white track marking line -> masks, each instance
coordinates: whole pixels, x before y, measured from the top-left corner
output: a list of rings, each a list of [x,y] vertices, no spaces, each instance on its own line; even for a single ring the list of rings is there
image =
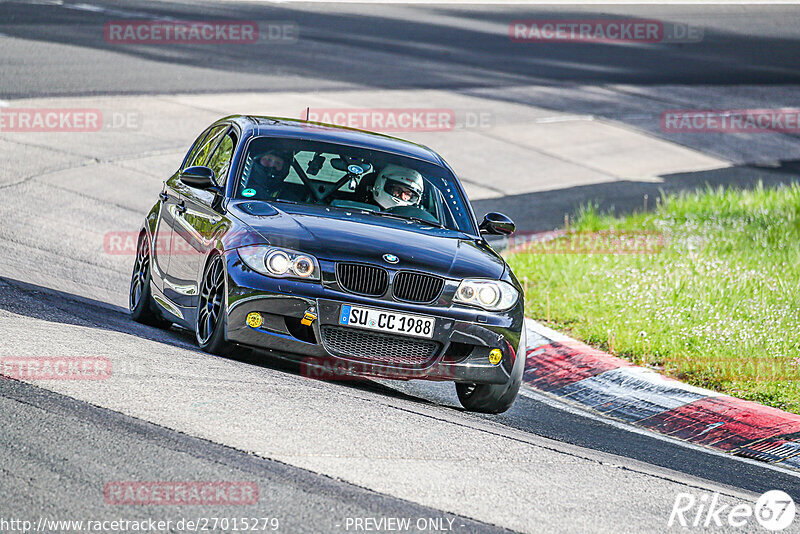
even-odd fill
[[[149,13],[137,11],[130,11],[121,9],[109,8],[92,4],[84,3],[60,3],[59,6],[68,9],[96,13],[100,13],[114,16],[131,18],[170,21],[175,20],[171,17],[157,16]]]
[[[566,115],[562,116],[544,117],[532,121],[535,123],[544,124],[565,122],[580,121],[593,121],[597,118],[592,115]]]

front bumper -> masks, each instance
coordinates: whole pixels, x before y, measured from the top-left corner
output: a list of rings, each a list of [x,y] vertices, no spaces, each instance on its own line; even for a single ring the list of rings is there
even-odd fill
[[[236,252],[227,253],[228,294],[227,339],[234,343],[276,352],[282,356],[300,360],[303,373],[316,378],[335,378],[354,375],[406,379],[444,380],[470,383],[507,384],[517,357],[524,357],[523,337],[524,321],[522,298],[512,310],[501,313],[491,313],[469,308],[411,304],[397,301],[364,297],[341,291],[330,281],[335,269],[333,262],[320,261],[323,277],[322,283],[270,278],[254,272],[244,265]],[[359,341],[372,341],[358,346],[375,346],[375,337],[384,337],[395,346],[394,354],[402,353],[403,342],[419,342],[419,338],[382,334],[338,325],[342,304],[350,304],[434,317],[436,321],[429,357],[408,361],[377,350],[367,353],[342,348],[342,344],[333,342],[336,333],[359,333]],[[264,322],[256,328],[247,325],[247,315],[258,311]],[[488,360],[491,349],[501,349],[502,360],[494,365]],[[309,310],[317,316],[310,326],[300,323]]]

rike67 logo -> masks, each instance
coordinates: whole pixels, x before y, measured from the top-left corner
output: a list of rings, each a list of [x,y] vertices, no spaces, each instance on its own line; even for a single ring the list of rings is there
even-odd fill
[[[760,496],[754,505],[743,503],[732,505],[720,502],[720,494],[716,493],[697,496],[689,493],[679,493],[676,497],[668,522],[668,526],[696,528],[722,527],[752,531],[756,523],[768,531],[782,531],[793,523],[796,512],[794,500],[786,493],[779,490],[771,490]]]

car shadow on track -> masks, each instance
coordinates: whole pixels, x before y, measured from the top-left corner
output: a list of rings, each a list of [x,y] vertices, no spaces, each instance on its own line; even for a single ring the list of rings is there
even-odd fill
[[[412,402],[429,405],[437,404],[420,397],[410,395],[371,379],[352,376],[335,379],[330,379],[311,377],[306,376],[306,372],[301,362],[284,356],[280,354],[261,350],[242,347],[237,347],[232,353],[221,357],[223,357],[261,367],[292,374],[312,380],[331,382],[343,387],[363,391]]]
[[[144,339],[199,352],[194,333],[182,328],[161,329],[136,323],[131,319],[126,309],[103,302],[58,290],[0,276],[0,319],[5,312],[48,322],[102,329],[131,335]],[[303,375],[300,363],[277,354],[243,347],[235,347],[230,353],[223,356],[207,355],[212,358],[220,357],[299,376]],[[430,405],[435,404],[425,399],[409,395],[369,379],[349,378],[335,382],[344,387],[380,394],[389,397]]]
[[[104,302],[74,294],[5,277],[0,277],[0,311],[50,322],[108,330],[132,335],[149,340],[192,349],[194,335],[186,331],[174,329],[167,330],[150,327],[136,323],[130,319],[128,311],[120,307]]]
[[[468,414],[471,419],[484,419],[512,429],[585,448],[630,458],[656,466],[760,493],[777,487],[795,496],[800,496],[800,483],[797,475],[767,470],[764,466],[714,456],[696,448],[688,448],[644,434],[632,433],[622,428],[610,426],[595,418],[589,418],[522,395],[507,413],[494,416]],[[134,323],[125,309],[65,292],[6,278],[0,277],[0,320],[15,315],[55,323],[117,332],[197,352],[209,358],[219,357],[199,352],[193,333],[175,328],[163,330]],[[411,404],[400,408],[429,407],[462,412],[453,398],[452,390],[449,385],[416,381],[385,384],[381,381],[365,380],[348,380],[337,383],[345,388]],[[224,357],[229,359],[302,377],[299,364],[258,350],[240,349]]]

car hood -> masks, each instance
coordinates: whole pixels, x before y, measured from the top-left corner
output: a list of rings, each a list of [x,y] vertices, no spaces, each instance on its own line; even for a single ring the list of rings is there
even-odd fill
[[[270,245],[284,247],[312,254],[321,260],[365,262],[393,268],[419,270],[457,279],[472,277],[499,279],[504,273],[505,261],[488,246],[460,232],[430,227],[416,222],[378,216],[360,211],[311,205],[256,202],[240,202],[230,205],[231,212],[263,237]],[[387,254],[396,255],[400,262],[392,266],[382,258]]]

